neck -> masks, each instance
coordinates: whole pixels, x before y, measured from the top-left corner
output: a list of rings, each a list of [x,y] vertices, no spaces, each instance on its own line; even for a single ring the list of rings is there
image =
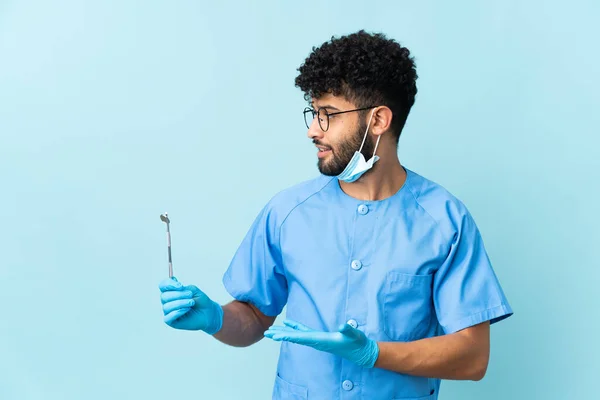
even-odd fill
[[[359,179],[354,182],[350,183],[342,181],[338,181],[341,188],[346,194],[359,200],[370,201],[382,200],[392,196],[401,188],[406,179],[406,173],[397,156],[386,157],[382,156],[373,166],[370,170],[364,173]]]

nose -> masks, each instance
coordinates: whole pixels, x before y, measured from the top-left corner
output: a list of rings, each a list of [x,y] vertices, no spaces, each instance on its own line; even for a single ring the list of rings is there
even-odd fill
[[[317,118],[319,117],[314,117],[307,132],[307,137],[310,139],[319,139],[323,138],[324,131],[320,128]]]

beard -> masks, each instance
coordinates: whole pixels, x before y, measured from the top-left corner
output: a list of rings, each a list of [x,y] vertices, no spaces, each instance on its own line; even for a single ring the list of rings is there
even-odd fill
[[[336,176],[342,173],[354,155],[355,152],[358,151],[361,145],[367,126],[366,122],[361,120],[358,126],[348,139],[336,145],[331,147],[331,155],[325,159],[318,159],[318,168],[321,174],[328,176]],[[373,154],[374,146],[373,139],[367,136],[361,152],[367,161]]]

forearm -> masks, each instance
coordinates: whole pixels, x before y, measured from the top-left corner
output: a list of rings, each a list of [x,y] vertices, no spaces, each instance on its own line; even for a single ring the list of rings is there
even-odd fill
[[[226,344],[236,347],[244,347],[249,346],[257,342],[263,338],[263,334],[266,329],[261,320],[249,304],[237,301],[233,301],[223,307],[223,322],[222,327],[218,332],[213,335],[216,339]]]
[[[457,333],[409,342],[378,342],[380,352],[375,367],[410,375],[444,379],[463,380],[479,380],[483,378],[487,368],[489,356],[489,345],[479,340],[474,340],[469,334]]]

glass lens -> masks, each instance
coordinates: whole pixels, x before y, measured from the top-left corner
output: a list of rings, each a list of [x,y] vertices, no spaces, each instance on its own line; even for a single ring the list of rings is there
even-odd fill
[[[305,123],[307,128],[310,128],[310,124],[311,125],[314,118],[313,110],[312,109],[307,107],[307,108],[304,109],[304,117]]]
[[[326,109],[319,109],[318,121],[320,126],[323,131],[327,131],[329,126],[329,118]]]

